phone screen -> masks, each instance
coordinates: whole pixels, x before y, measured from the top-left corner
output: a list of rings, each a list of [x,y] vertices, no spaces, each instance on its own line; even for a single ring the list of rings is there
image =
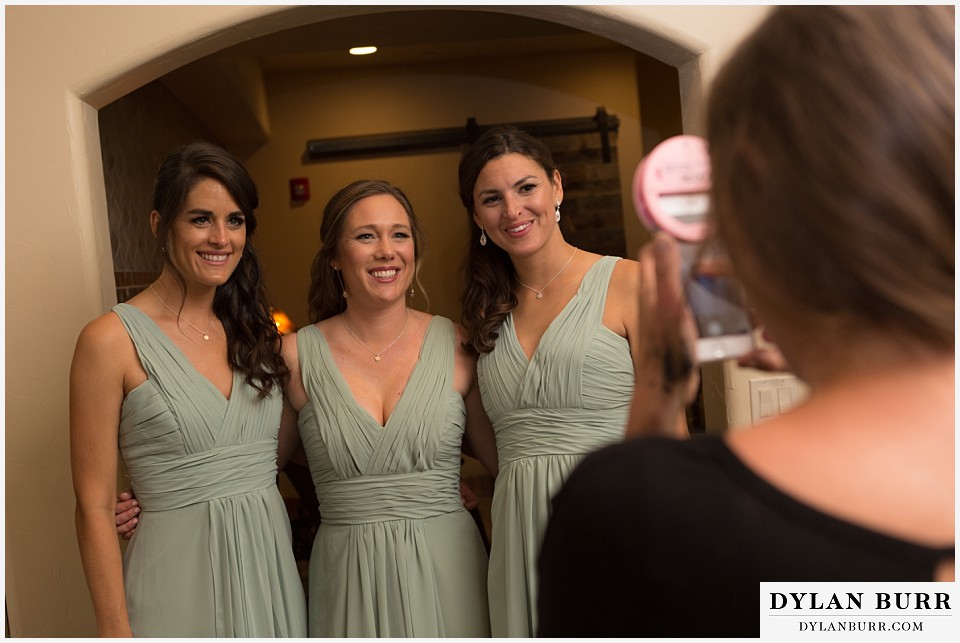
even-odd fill
[[[736,286],[730,279],[715,276],[695,275],[687,280],[687,295],[689,304],[694,311],[700,337],[713,337],[750,332],[751,328],[743,313],[743,307],[738,303],[739,299]]]
[[[699,361],[704,362],[738,357],[749,351],[753,347],[752,325],[744,307],[741,290],[738,284],[727,277],[711,275],[691,274],[685,280],[687,301],[694,316],[700,338],[697,347]]]

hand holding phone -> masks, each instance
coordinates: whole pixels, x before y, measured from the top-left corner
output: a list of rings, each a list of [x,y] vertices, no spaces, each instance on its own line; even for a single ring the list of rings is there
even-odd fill
[[[633,194],[637,215],[643,224],[651,231],[663,230],[679,241],[686,297],[695,319],[700,337],[697,341],[697,358],[699,362],[736,358],[749,352],[753,347],[752,325],[745,309],[740,286],[722,271],[702,270],[712,261],[724,261],[715,245],[705,250],[700,247],[707,235],[706,216],[709,208],[710,162],[705,140],[695,136],[676,136],[662,142],[640,163],[634,175]]]

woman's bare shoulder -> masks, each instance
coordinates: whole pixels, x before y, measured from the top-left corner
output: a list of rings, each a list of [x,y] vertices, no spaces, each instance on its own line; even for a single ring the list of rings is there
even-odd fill
[[[130,341],[129,336],[119,316],[114,311],[108,311],[87,323],[81,331],[78,338],[77,346],[97,350],[114,350],[125,344],[129,345]]]
[[[87,323],[79,334],[75,348],[71,370],[72,378],[113,380],[130,384],[129,389],[145,377],[133,341],[116,312],[109,311]],[[72,379],[72,387],[79,380]]]
[[[616,289],[619,293],[627,291],[638,292],[640,285],[640,270],[639,263],[633,259],[620,258],[615,265],[611,277],[611,287]]]
[[[638,262],[628,259],[620,259],[615,265],[608,286],[606,304],[604,314],[604,325],[622,336],[629,338],[636,333],[639,322],[640,269]]]
[[[290,333],[281,337],[280,344],[280,352],[282,357],[290,364],[291,359],[295,362],[297,359],[298,354],[297,347],[297,333]]]

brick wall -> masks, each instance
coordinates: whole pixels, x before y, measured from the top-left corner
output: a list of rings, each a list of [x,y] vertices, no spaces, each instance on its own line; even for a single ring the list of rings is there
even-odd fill
[[[563,181],[564,193],[560,226],[566,240],[583,250],[605,255],[626,256],[626,243],[623,222],[623,210],[615,132],[610,132],[611,159],[608,163],[603,160],[600,134],[596,133],[546,137],[542,139],[551,151],[560,169]]]

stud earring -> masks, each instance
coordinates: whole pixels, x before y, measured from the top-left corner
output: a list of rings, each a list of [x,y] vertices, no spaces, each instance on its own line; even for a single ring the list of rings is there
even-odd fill
[[[481,246],[485,246],[487,243],[487,238],[485,234],[485,231],[483,227],[481,227],[481,232],[480,239],[479,241]]]
[[[560,209],[560,203],[557,203],[555,207],[555,218],[556,222],[559,222],[561,218]]]

